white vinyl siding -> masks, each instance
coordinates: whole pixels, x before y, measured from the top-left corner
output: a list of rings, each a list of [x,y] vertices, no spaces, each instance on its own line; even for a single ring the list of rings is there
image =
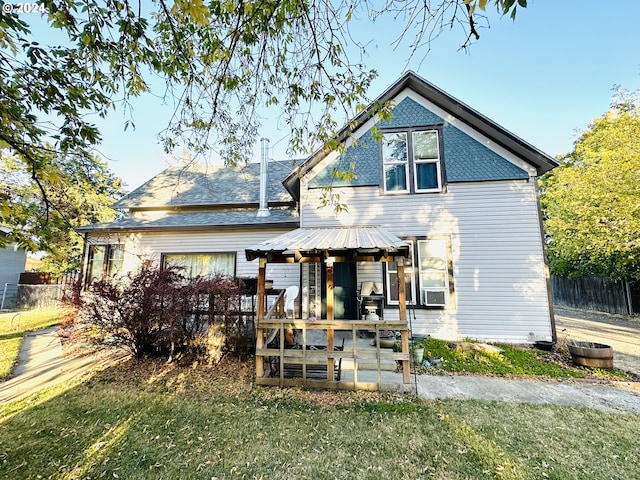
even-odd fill
[[[25,249],[20,247],[16,244],[9,243],[5,248],[0,248],[0,265],[2,266],[0,269],[0,288],[4,288],[6,283],[13,284],[17,284],[19,281],[20,273],[24,272],[27,257]]]
[[[446,194],[423,197],[418,201],[416,196],[386,196],[377,187],[335,188],[349,208],[347,212],[337,213],[329,208],[318,208],[321,191],[302,189],[301,226],[379,225],[400,237],[446,236],[451,239],[451,260],[455,282],[455,296],[446,308],[433,310],[415,309],[414,331],[448,339],[469,337],[484,340],[523,342],[533,337],[550,340],[551,333],[546,276],[535,187],[535,182],[514,180],[487,182],[449,184]],[[398,308],[386,308],[384,319],[392,320],[398,316]]]
[[[235,252],[236,258],[236,277],[258,277],[258,259],[248,263],[245,256],[245,249],[249,247],[288,231],[283,229],[252,229],[243,231],[235,230],[227,230],[210,232],[198,231],[181,232],[177,231],[164,233],[159,232],[135,233],[128,236],[125,243],[125,262],[127,270],[131,270],[137,267],[142,259],[149,258],[160,264],[163,253],[172,253],[179,252],[183,254],[209,252]],[[293,285],[300,286],[299,264],[267,264],[266,278],[274,281],[274,288],[280,289]]]

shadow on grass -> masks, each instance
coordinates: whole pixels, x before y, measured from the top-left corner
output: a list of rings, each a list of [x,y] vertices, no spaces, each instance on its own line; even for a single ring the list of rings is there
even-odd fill
[[[4,341],[13,340],[17,338],[21,338],[25,336],[27,332],[23,332],[17,331],[19,332],[14,332],[4,333],[0,334],[0,343]]]
[[[0,406],[0,476],[75,478],[93,477],[122,478],[204,478],[237,476],[251,478],[420,478],[431,475],[437,478],[543,478],[612,478],[632,478],[636,473],[633,461],[640,453],[635,437],[640,425],[640,415],[609,414],[580,408],[495,402],[459,401],[422,402],[413,397],[369,392],[338,392],[252,387],[253,363],[228,360],[218,366],[169,364],[158,360],[123,361],[78,384],[63,386],[36,401],[27,398],[7,417],[7,405]],[[593,447],[585,438],[598,439]]]

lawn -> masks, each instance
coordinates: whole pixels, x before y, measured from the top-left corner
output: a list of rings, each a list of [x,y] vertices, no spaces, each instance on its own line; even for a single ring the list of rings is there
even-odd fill
[[[157,361],[145,361],[139,364],[125,363],[104,372],[82,385],[60,387],[27,400],[0,406],[0,478],[120,478],[135,479],[158,478],[205,479],[218,478],[361,478],[384,479],[424,478],[567,479],[638,478],[640,415],[607,413],[582,408],[475,401],[422,401],[409,396],[356,392],[314,392],[305,390],[251,387],[252,364],[226,361],[218,369],[199,366],[180,367]]]
[[[0,380],[5,379],[9,374],[16,360],[22,340],[27,332],[39,330],[58,324],[62,319],[65,311],[61,309],[50,308],[48,309],[40,309],[21,312],[0,313]]]
[[[422,372],[432,374],[440,372],[459,373],[470,373],[503,376],[531,376],[561,378],[594,378],[632,380],[631,375],[617,369],[595,369],[576,366],[572,363],[566,342],[559,342],[553,352],[547,352],[524,346],[501,344],[496,345],[504,351],[498,355],[478,350],[464,350],[452,348],[450,342],[432,338],[428,338],[421,344],[425,347],[424,358],[435,358],[441,361],[437,368],[431,368],[421,369]]]

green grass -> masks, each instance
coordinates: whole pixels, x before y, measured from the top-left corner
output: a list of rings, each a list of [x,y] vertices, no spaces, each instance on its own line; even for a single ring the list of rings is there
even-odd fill
[[[425,347],[425,358],[440,358],[444,360],[440,368],[445,371],[452,372],[466,372],[501,376],[512,375],[583,378],[589,375],[614,378],[628,378],[625,373],[615,369],[611,370],[597,370],[566,366],[551,360],[548,352],[534,349],[527,349],[516,347],[506,344],[497,345],[503,349],[504,353],[497,355],[475,350],[456,350],[450,347],[449,342],[428,337],[423,343]]]
[[[33,479],[117,478],[126,479],[168,478],[194,479],[209,478],[350,478],[393,479],[416,478],[571,479],[638,478],[636,459],[640,457],[637,433],[640,428],[640,415],[606,413],[582,408],[475,401],[420,401],[413,398],[369,393],[336,392],[308,392],[296,389],[250,388],[250,366],[230,365],[227,375],[211,375],[200,368],[184,369],[148,363],[131,368],[104,372],[87,383],[18,403],[0,406],[0,478]]]
[[[0,314],[0,380],[5,379],[9,374],[16,360],[22,340],[26,332],[40,330],[58,324],[64,316],[64,310],[59,309],[49,308],[20,312],[4,313]]]

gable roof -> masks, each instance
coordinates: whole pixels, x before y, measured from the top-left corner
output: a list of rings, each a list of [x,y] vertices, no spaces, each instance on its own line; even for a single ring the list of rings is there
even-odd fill
[[[534,167],[539,175],[545,173],[558,165],[557,161],[552,157],[531,145],[457,99],[420,77],[412,71],[408,71],[353,120],[346,125],[338,134],[338,141],[345,141],[351,133],[349,125],[361,125],[371,118],[376,104],[383,104],[394,98],[405,89],[411,89],[435,105],[476,130],[494,142],[528,163]],[[299,199],[300,193],[300,178],[305,175],[329,154],[321,148],[309,157],[286,177],[282,183],[295,199]]]
[[[209,206],[221,207],[226,206],[246,206],[259,204],[260,178],[260,163],[250,163],[240,167],[201,165],[186,167],[170,167],[124,197],[114,204],[114,208],[124,208],[144,210]],[[282,205],[294,203],[291,195],[286,191],[281,182],[294,166],[291,161],[269,161],[268,166],[268,200],[270,205]]]

